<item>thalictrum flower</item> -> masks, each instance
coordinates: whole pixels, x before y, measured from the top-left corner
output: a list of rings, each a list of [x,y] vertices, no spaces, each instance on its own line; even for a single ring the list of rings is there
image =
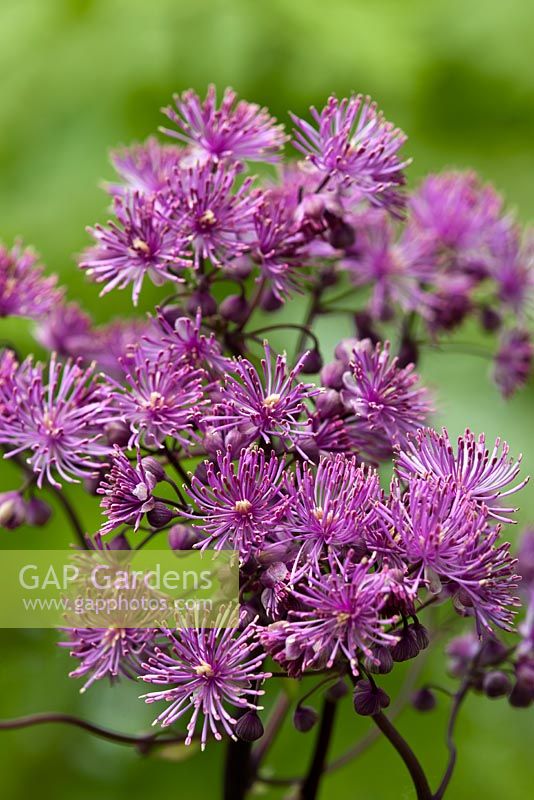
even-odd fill
[[[111,460],[111,468],[97,488],[97,492],[103,495],[101,505],[103,512],[107,517],[107,521],[100,529],[100,534],[107,534],[122,524],[131,525],[137,530],[145,513],[151,510],[155,504],[152,492],[157,480],[152,472],[144,467],[139,449],[137,452],[137,464],[132,464],[117,445]]]
[[[56,276],[44,277],[43,268],[39,263],[37,254],[31,248],[24,248],[19,241],[11,249],[7,249],[4,245],[0,244],[0,317],[17,316],[38,319],[50,312],[62,299],[64,292],[56,287],[57,281]]]

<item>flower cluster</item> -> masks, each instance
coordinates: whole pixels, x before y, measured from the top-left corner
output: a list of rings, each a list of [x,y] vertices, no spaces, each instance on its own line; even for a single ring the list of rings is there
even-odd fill
[[[0,446],[23,472],[23,484],[0,495],[0,526],[12,532],[26,523],[45,526],[51,512],[41,494],[52,490],[63,500],[81,547],[138,550],[167,534],[171,550],[232,551],[239,570],[239,625],[229,625],[229,617],[182,627],[159,620],[153,628],[115,627],[104,622],[66,631],[66,645],[79,663],[71,676],[84,678],[86,688],[105,677],[139,679],[154,687],[143,699],[164,704],[154,723],[164,727],[185,725],[184,740],[255,739],[264,735],[257,702],[278,677],[325,676],[313,692],[332,681],[324,704],[337,702],[351,682],[355,712],[377,718],[390,701],[376,677],[419,655],[434,638],[420,620],[426,606],[439,603],[451,613],[443,627],[463,624],[473,630],[449,646],[452,673],[462,680],[461,699],[468,690],[508,695],[512,706],[527,705],[534,699],[533,538],[526,538],[517,564],[505,533],[514,520],[516,495],[527,483],[507,443],[465,430],[455,443],[438,425],[433,398],[416,368],[429,346],[438,359],[466,318],[481,325],[495,383],[507,399],[530,379],[533,351],[529,323],[534,285],[532,243],[495,190],[470,172],[430,175],[411,193],[404,188],[409,159],[400,153],[406,139],[367,97],[329,98],[323,110],[311,109],[311,121],[293,114],[299,162],[279,166],[288,136],[267,111],[226,91],[219,103],[213,86],[204,100],[188,90],[165,109],[167,143],[154,139],[111,153],[118,178],[105,186],[112,200],[112,221],[88,229],[94,244],[80,257],[80,268],[106,292],[129,288],[136,307],[147,279],[162,289],[159,304],[150,314],[96,325],[81,307],[67,300],[28,250],[0,248],[0,314],[33,318],[35,338],[51,354],[47,364],[19,358],[11,347],[0,354]],[[78,480],[101,501],[102,526],[89,538],[60,484]],[[530,608],[515,645],[503,646],[499,631],[513,632],[519,591]],[[346,333],[328,355],[320,334],[330,321]],[[315,723],[314,711],[298,703],[294,726],[303,732]],[[427,711],[435,701],[426,687],[413,703]],[[262,182],[247,171],[260,161],[270,173]],[[285,313],[271,325],[268,318],[285,306]]]

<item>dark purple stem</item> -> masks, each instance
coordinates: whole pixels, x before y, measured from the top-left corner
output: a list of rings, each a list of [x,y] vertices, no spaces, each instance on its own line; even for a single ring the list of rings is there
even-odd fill
[[[455,767],[457,756],[457,749],[454,740],[454,731],[459,712],[463,702],[470,688],[470,680],[465,680],[454,697],[447,729],[447,744],[449,752],[449,757],[448,764],[441,782],[432,800],[441,800],[444,796],[452,776]]]
[[[308,772],[301,785],[299,795],[299,800],[315,800],[323,774],[325,770],[327,756],[334,725],[337,706],[337,703],[327,697],[324,701],[320,725],[313,755]]]
[[[251,768],[251,742],[229,740],[227,747],[224,777],[224,789],[223,796],[224,800],[244,800],[251,782],[252,773]]]
[[[373,721],[394,747],[405,764],[409,772],[413,782],[418,800],[433,800],[433,798],[428,781],[420,763],[409,745],[382,711],[372,717]]]

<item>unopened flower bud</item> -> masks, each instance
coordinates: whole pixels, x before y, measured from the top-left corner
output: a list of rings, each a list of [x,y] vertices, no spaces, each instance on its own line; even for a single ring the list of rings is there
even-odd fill
[[[308,706],[298,705],[295,710],[293,718],[293,723],[297,731],[305,733],[312,729],[318,720],[318,714],[312,707]]]
[[[394,661],[401,662],[415,658],[418,654],[420,650],[416,635],[411,627],[405,627],[402,631],[398,642],[392,648],[391,653]]]
[[[212,429],[208,429],[205,434],[203,441],[203,445],[207,454],[215,458],[218,452],[224,450],[224,440],[221,432]]]
[[[477,657],[477,662],[479,666],[492,666],[500,664],[506,657],[508,653],[507,647],[499,640],[493,637],[487,639],[483,644]]]
[[[265,311],[272,312],[280,309],[284,304],[282,300],[274,294],[273,290],[269,288],[263,292],[259,305],[261,309]]]
[[[348,692],[348,687],[343,679],[340,679],[330,687],[327,692],[326,695],[328,699],[333,701],[337,701],[345,697]]]
[[[319,350],[315,348],[308,352],[301,366],[301,372],[304,374],[314,374],[319,373],[323,366],[323,359]]]
[[[333,389],[327,389],[315,398],[316,409],[322,419],[324,419],[335,416],[343,412],[343,406],[339,392]]]
[[[349,249],[354,243],[356,238],[354,228],[339,217],[326,210],[324,216],[329,228],[329,243],[336,249]]]
[[[339,390],[343,387],[343,376],[347,369],[345,365],[340,360],[327,363],[322,369],[320,375],[322,385],[328,388]]]
[[[368,680],[361,680],[355,685],[353,696],[353,702],[356,713],[365,716],[372,716],[377,714],[384,708],[389,707],[390,699],[386,692],[380,688],[372,685]]]
[[[408,626],[413,632],[416,638],[417,644],[420,650],[424,650],[428,647],[430,642],[430,639],[427,628],[417,621]]]
[[[417,365],[419,357],[419,348],[416,341],[406,334],[402,339],[400,345],[397,357],[397,365],[399,368],[403,368],[411,364]]]
[[[166,477],[164,467],[157,459],[152,456],[145,456],[141,462],[143,467],[146,471],[151,473],[157,482],[163,481]]]
[[[523,688],[531,692],[534,698],[534,658],[530,657],[524,657],[516,664],[516,675],[517,681],[521,686]]]
[[[425,712],[433,710],[436,705],[436,698],[434,693],[429,688],[421,688],[414,693],[411,699],[413,707],[420,712]]]
[[[109,548],[112,550],[120,551],[127,550],[131,550],[128,540],[124,534],[120,533],[108,542]]]
[[[482,686],[483,690],[487,697],[492,698],[497,698],[508,695],[512,688],[510,679],[506,673],[497,670],[489,672],[484,675]]]
[[[489,332],[493,332],[499,329],[501,325],[501,315],[495,310],[488,306],[484,306],[481,311],[480,315],[480,319],[483,329]]]
[[[147,512],[147,520],[150,526],[157,529],[164,527],[170,522],[175,515],[167,505],[161,502],[156,501],[152,509]]]
[[[26,521],[26,507],[23,498],[18,492],[12,491],[0,494],[0,526],[10,530],[15,529],[21,525]]]
[[[237,323],[241,323],[246,319],[249,312],[249,305],[245,297],[241,295],[234,294],[226,297],[221,303],[219,307],[219,311],[222,317],[230,321]]]
[[[253,267],[253,261],[247,256],[241,256],[234,259],[227,264],[225,264],[222,270],[224,274],[233,279],[242,280],[246,279],[252,271]]]
[[[339,274],[334,266],[329,266],[321,270],[319,274],[319,279],[320,285],[324,288],[328,288],[333,286],[337,284],[339,280]]]
[[[199,307],[200,308],[202,316],[206,317],[214,315],[217,311],[217,302],[207,290],[197,290],[192,293],[187,302],[187,310],[191,315],[195,315]]]
[[[311,462],[316,464],[319,463],[320,457],[320,452],[319,447],[315,439],[311,436],[306,436],[298,440],[298,450],[304,454]]]
[[[28,524],[31,525],[40,527],[45,525],[48,521],[52,513],[52,510],[48,504],[40,498],[33,497],[26,503],[26,516]]]
[[[179,551],[192,549],[194,544],[198,541],[198,537],[193,529],[187,526],[180,524],[175,524],[169,529],[168,536],[169,547],[173,550]]]
[[[234,730],[238,738],[246,742],[252,742],[262,738],[264,731],[264,727],[257,713],[253,711],[248,711],[236,721]]]
[[[208,461],[202,460],[195,469],[194,473],[194,477],[203,484],[207,484],[208,479],[207,474]]]
[[[367,671],[376,674],[388,674],[393,668],[394,663],[390,648],[383,646],[377,645],[372,648],[372,656],[367,656],[365,659],[364,665]]]
[[[127,446],[131,435],[131,433],[126,423],[119,421],[114,421],[106,425],[104,429],[105,434],[108,444],[112,446],[117,445],[122,448]]]
[[[354,322],[359,339],[369,339],[374,346],[380,341],[380,337],[375,330],[373,323],[374,321],[372,316],[366,311],[359,311],[354,314]]]
[[[534,700],[534,693],[530,691],[517,682],[514,686],[508,697],[508,701],[510,705],[516,708],[528,708]]]

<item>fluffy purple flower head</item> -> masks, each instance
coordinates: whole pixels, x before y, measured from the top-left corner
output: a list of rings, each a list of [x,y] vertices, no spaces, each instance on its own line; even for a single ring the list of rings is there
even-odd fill
[[[145,277],[149,277],[155,285],[161,285],[166,281],[176,282],[182,280],[177,272],[190,265],[183,253],[184,241],[170,226],[167,220],[156,210],[154,198],[135,192],[115,199],[114,206],[117,222],[109,222],[108,227],[98,225],[87,230],[96,241],[96,245],[85,252],[79,264],[96,283],[106,283],[101,296],[116,288],[123,289],[132,284],[132,301],[136,306]]]
[[[494,235],[502,213],[502,200],[491,186],[482,186],[476,174],[469,172],[465,173],[451,172],[428,176],[410,198],[411,225],[415,226],[419,236],[423,236],[434,244],[438,256],[444,257],[447,264],[454,267],[487,270],[489,252],[487,248]]]
[[[158,311],[158,318],[154,322],[155,332],[148,335],[142,345],[144,350],[154,356],[164,347],[171,349],[177,361],[192,368],[203,368],[212,373],[218,374],[226,370],[231,363],[230,359],[222,355],[222,348],[214,333],[203,329],[201,312],[198,308],[194,319],[184,316],[179,316],[171,323],[167,317],[164,309]]]
[[[113,404],[119,418],[129,425],[132,434],[129,443],[129,447],[143,446],[162,448],[166,438],[170,436],[186,447],[190,442],[189,437],[194,419],[200,412],[203,401],[202,372],[180,363],[172,348],[159,351],[154,358],[148,356],[142,347],[134,347],[122,362],[124,373],[122,383],[109,380],[114,389]]]
[[[518,226],[509,224],[500,228],[492,243],[493,258],[490,267],[490,274],[497,286],[497,294],[501,303],[516,315],[527,313],[532,310],[532,302],[534,298],[534,238],[533,231],[529,230],[523,240]]]
[[[172,725],[186,713],[190,714],[187,730],[186,744],[191,744],[198,722],[201,724],[200,739],[203,750],[210,733],[217,740],[223,739],[221,732],[235,739],[234,727],[236,722],[232,709],[256,708],[255,699],[264,692],[256,686],[270,675],[260,669],[266,654],[258,651],[258,644],[254,627],[250,625],[237,634],[232,628],[189,628],[176,633],[168,632],[168,651],[157,648],[154,654],[144,666],[145,672],[142,676],[142,680],[165,688],[142,696],[149,703],[165,701],[169,704],[153,723],[166,727]]]
[[[0,244],[0,317],[17,316],[38,319],[50,312],[63,299],[63,291],[56,286],[57,280],[56,276],[44,277],[43,268],[38,262],[38,256],[32,249],[28,248],[23,249],[22,244],[18,241],[11,249],[7,249],[4,245]]]
[[[389,537],[392,549],[399,548],[407,562],[417,568],[414,580],[427,580],[435,593],[439,592],[443,582],[450,592],[454,594],[456,607],[463,613],[475,616],[479,633],[484,629],[491,631],[492,624],[508,630],[511,626],[513,615],[510,607],[518,604],[512,593],[519,583],[515,570],[515,561],[511,556],[509,543],[499,543],[500,527],[488,525],[488,511],[486,507],[478,505],[453,482],[415,477],[411,479],[406,497],[397,484],[393,484],[390,504],[381,508],[384,524],[384,536]]]
[[[38,476],[37,483],[40,488],[45,479],[54,486],[61,486],[55,475],[68,482],[76,482],[76,478],[90,477],[102,467],[101,457],[109,454],[110,448],[101,442],[104,424],[114,419],[110,406],[109,391],[95,379],[93,368],[83,369],[78,362],[60,364],[53,354],[47,369],[42,363],[33,364],[31,358],[26,359],[6,381],[0,383],[0,406],[5,410],[0,419],[0,442],[11,448],[6,454],[6,458],[27,452],[31,453],[26,462]]]
[[[291,118],[297,127],[293,144],[323,175],[326,180],[331,175],[342,182],[351,184],[355,190],[372,203],[395,209],[403,205],[403,199],[397,188],[404,184],[403,169],[410,163],[399,159],[398,152],[406,140],[405,135],[386,120],[369,97],[352,95],[349,99],[338,100],[335,96],[331,96],[320,114],[313,106],[310,110],[316,127],[292,114]]]
[[[152,509],[155,503],[152,493],[156,480],[154,473],[144,467],[139,449],[137,452],[137,464],[133,465],[116,445],[111,461],[111,468],[97,488],[97,492],[103,495],[101,505],[103,512],[107,517],[107,521],[100,529],[100,534],[106,534],[123,524],[133,526],[136,532],[139,527],[144,514]]]
[[[458,438],[456,453],[444,428],[440,434],[431,429],[417,431],[416,436],[409,439],[398,453],[396,467],[397,474],[403,480],[409,480],[415,476],[437,479],[447,482],[451,480],[479,506],[483,505],[487,508],[489,515],[503,522],[513,522],[507,515],[513,513],[516,509],[502,506],[501,500],[519,491],[528,482],[528,477],[511,488],[506,488],[519,476],[521,457],[515,460],[509,458],[509,445],[498,438],[492,448],[487,447],[485,434],[480,434],[478,438],[468,429]]]
[[[371,297],[368,303],[368,310],[373,317],[380,319],[387,319],[393,311],[393,304],[397,303],[405,311],[418,311],[424,315],[428,315],[432,297],[421,285],[431,283],[434,278],[434,269],[428,255],[429,247],[422,237],[404,237],[398,241],[394,241],[394,230],[389,218],[384,212],[370,210],[357,226],[358,234],[354,247],[340,263],[342,267],[348,271],[351,281],[357,286],[369,285],[371,289]]]
[[[168,181],[174,170],[179,165],[182,154],[178,147],[160,144],[154,137],[150,137],[142,144],[137,144],[130,147],[112,151],[110,157],[115,170],[124,182],[107,184],[106,188],[113,195],[126,195],[132,191],[145,195],[158,195],[165,194],[168,188]]]
[[[254,218],[254,240],[252,246],[252,257],[259,262],[260,276],[266,279],[275,297],[279,300],[285,300],[293,291],[298,290],[303,278],[303,264],[304,256],[301,252],[303,238],[299,234],[299,227],[295,221],[292,210],[288,208],[287,198],[283,196],[277,198],[273,193],[267,193]]]
[[[534,353],[534,347],[529,333],[525,330],[513,329],[503,333],[500,339],[498,351],[495,356],[493,375],[495,382],[505,398],[511,397],[518,389],[526,384],[531,373]]]
[[[404,442],[408,434],[416,430],[423,425],[431,410],[431,406],[428,392],[424,387],[418,386],[419,376],[414,371],[414,365],[410,364],[404,368],[398,368],[398,358],[390,358],[390,346],[388,342],[383,345],[379,342],[374,348],[369,340],[363,340],[354,347],[349,369],[343,377],[344,387],[342,398],[345,405],[369,431],[376,431],[385,435],[392,445]]]
[[[226,374],[220,395],[221,399],[220,415],[205,418],[215,430],[225,430],[237,428],[245,433],[251,442],[259,436],[268,444],[274,436],[297,446],[299,438],[307,434],[307,420],[299,419],[305,410],[304,400],[319,392],[312,385],[298,382],[297,378],[304,362],[305,354],[292,369],[288,371],[286,355],[278,354],[273,365],[269,343],[264,342],[265,357],[261,361],[261,373],[247,359],[240,357],[234,360],[232,370],[234,374]]]
[[[92,336],[92,322],[90,317],[75,301],[64,304],[59,304],[45,317],[38,322],[35,333],[36,338],[45,348],[62,356],[71,357],[83,357],[87,351],[87,346]]]
[[[308,560],[310,566],[318,570],[321,558],[333,549],[354,545],[363,538],[364,529],[374,518],[375,506],[380,494],[379,480],[376,471],[358,465],[355,458],[339,455],[321,458],[318,468],[312,468],[307,464],[297,464],[294,475],[286,476],[285,487],[289,501],[283,527],[289,538],[295,538],[302,546],[295,561],[294,573],[302,557]]]
[[[199,268],[202,260],[208,259],[217,266],[222,266],[243,253],[249,248],[245,240],[253,231],[253,218],[260,201],[260,194],[251,191],[252,179],[247,179],[235,190],[236,177],[239,171],[238,165],[216,165],[208,162],[175,171],[172,182],[173,202],[168,218],[180,239],[185,241],[193,251],[195,268]]]
[[[254,553],[254,548],[259,548],[285,512],[288,500],[280,495],[280,483],[285,464],[272,453],[268,459],[262,449],[249,448],[241,450],[236,467],[233,462],[234,456],[229,448],[225,454],[219,453],[216,464],[206,462],[206,478],[202,481],[193,475],[189,492],[199,511],[192,515],[206,536],[202,547],[214,544],[216,550],[231,547],[239,550],[241,558],[245,561]]]
[[[300,670],[332,667],[337,658],[346,658],[354,675],[358,674],[358,658],[364,656],[373,658],[372,645],[388,646],[396,643],[397,637],[386,630],[387,626],[397,621],[397,617],[388,617],[382,613],[389,591],[388,571],[370,572],[370,563],[365,560],[358,564],[353,563],[349,555],[343,563],[333,556],[329,557],[330,573],[315,576],[310,575],[303,586],[294,590],[293,594],[302,606],[302,610],[291,610],[287,622],[267,627],[262,634],[262,643],[274,659],[283,663],[297,661]],[[282,650],[280,639],[281,635],[284,639]]]
[[[148,656],[148,650],[152,644],[154,636],[154,630],[135,628],[78,628],[66,630],[70,641],[60,643],[61,646],[72,648],[69,654],[80,661],[79,666],[68,675],[74,678],[83,677],[88,679],[80,691],[84,692],[95,682],[107,677],[113,682],[121,675],[133,679],[142,673],[142,663]]]
[[[197,94],[191,90],[173,97],[176,109],[169,107],[162,109],[163,113],[177,126],[178,130],[162,128],[162,132],[189,145],[200,160],[209,159],[216,160],[244,160],[274,162],[278,160],[280,151],[287,139],[282,125],[276,124],[276,120],[264,109],[253,103],[241,100],[236,103],[237,96],[230,87],[225,90],[220,107],[217,107],[216,88],[210,84],[205,101],[201,101]]]

